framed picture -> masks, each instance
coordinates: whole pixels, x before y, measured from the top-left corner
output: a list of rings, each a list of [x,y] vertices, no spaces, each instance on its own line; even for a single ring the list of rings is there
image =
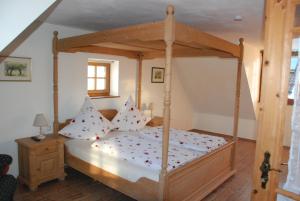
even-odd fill
[[[152,67],[151,80],[152,83],[164,83],[164,75],[165,69],[163,68],[156,67]]]
[[[1,57],[0,55],[0,81],[31,81],[31,58],[15,57]]]

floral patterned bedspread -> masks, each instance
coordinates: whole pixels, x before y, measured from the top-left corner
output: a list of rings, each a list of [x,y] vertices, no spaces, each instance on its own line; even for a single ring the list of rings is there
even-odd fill
[[[129,132],[120,132],[116,135],[112,135],[108,138],[95,141],[91,146],[112,157],[127,161],[131,163],[152,169],[157,170],[161,169],[162,156],[162,146],[161,142],[154,140],[148,138],[138,133],[133,134]],[[170,145],[168,154],[169,158],[168,163],[168,170],[174,169],[196,158],[203,156],[206,153],[198,151],[184,148],[173,145]]]
[[[203,134],[196,133],[187,131],[170,128],[170,135],[169,142],[171,145],[175,145],[180,147],[199,151],[207,153],[214,150],[223,145],[227,143],[225,139],[221,137],[214,136]],[[148,127],[140,131],[141,135],[151,139],[154,140],[161,142],[162,140],[162,134],[163,130],[162,127]]]

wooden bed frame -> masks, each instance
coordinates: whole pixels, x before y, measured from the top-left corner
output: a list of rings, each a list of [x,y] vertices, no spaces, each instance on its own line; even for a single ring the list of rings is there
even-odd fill
[[[231,165],[231,158],[233,151],[233,147],[234,143],[232,139],[227,139],[228,143],[206,155],[188,163],[183,166],[171,171],[167,175],[167,196],[166,200],[178,201],[189,200],[200,200],[211,192],[235,173],[235,170],[232,170]],[[132,182],[113,174],[86,162],[69,153],[67,147],[65,147],[65,163],[69,166],[112,188],[138,200],[145,201],[154,201],[159,200],[159,182],[157,182],[147,178],[140,178],[137,182]],[[112,120],[115,115],[116,115],[117,111],[113,109],[111,110],[99,110],[108,120]],[[69,119],[59,125],[59,129],[61,129],[70,123],[71,119]],[[220,134],[206,131],[201,131],[198,133],[203,133],[211,135],[218,135]]]
[[[59,124],[58,119],[58,52],[85,52],[107,54],[124,56],[138,60],[138,71],[137,104],[140,109],[141,102],[141,93],[142,63],[143,59],[149,59],[161,57],[165,57],[166,61],[165,72],[165,86],[162,154],[162,167],[158,183],[145,178],[133,183],[104,171],[71,155],[66,151],[66,163],[70,166],[103,183],[138,200],[200,200],[207,195],[235,173],[235,161],[240,99],[240,90],[243,56],[243,39],[240,39],[240,45],[234,44],[219,38],[200,31],[199,30],[183,24],[175,22],[174,11],[174,6],[168,6],[166,19],[159,22],[137,25],[66,38],[58,39],[58,32],[54,32],[53,45],[53,80],[54,124],[53,122],[54,135],[58,135]],[[217,56],[223,58],[238,58],[235,98],[233,130],[233,137],[231,142],[207,155],[191,162],[168,173],[167,170],[170,121],[171,83],[172,57],[198,57],[201,56]]]

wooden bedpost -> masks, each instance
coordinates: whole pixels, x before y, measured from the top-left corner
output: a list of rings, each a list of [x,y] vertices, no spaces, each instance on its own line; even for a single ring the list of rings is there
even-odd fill
[[[244,44],[243,46],[244,39],[242,38],[240,38],[239,42],[240,51],[240,55],[238,58],[238,63],[236,80],[236,84],[235,101],[234,112],[233,131],[233,140],[234,142],[232,155],[231,160],[231,167],[233,171],[235,168],[236,149],[237,143],[238,127],[239,119],[240,101],[240,96],[241,80],[243,65],[243,64]]]
[[[171,94],[171,86],[172,58],[172,46],[175,39],[175,25],[174,8],[171,4],[167,8],[167,16],[165,20],[164,39],[166,46],[165,54],[166,58],[165,63],[165,79],[164,112],[163,136],[162,151],[162,168],[160,174],[160,185],[159,190],[160,196],[160,200],[166,200],[167,178],[168,156],[169,139],[170,117]]]
[[[137,103],[138,109],[141,109],[142,95],[141,96],[142,89],[141,91],[142,86],[141,88],[142,82],[142,69],[143,55],[141,52],[138,56],[138,81],[137,85],[138,83],[137,92],[137,101],[138,99]]]
[[[58,119],[58,54],[57,47],[58,37],[58,33],[59,32],[55,31],[53,33],[53,41],[52,45],[53,57],[53,101],[54,113],[53,132],[54,135],[58,135],[59,124]]]

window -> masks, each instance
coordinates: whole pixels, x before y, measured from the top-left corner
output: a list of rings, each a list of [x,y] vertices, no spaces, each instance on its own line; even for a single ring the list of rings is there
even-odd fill
[[[88,62],[87,75],[88,75],[87,80],[87,87],[89,96],[93,97],[102,96],[109,96],[110,94],[110,63],[104,63]]]

